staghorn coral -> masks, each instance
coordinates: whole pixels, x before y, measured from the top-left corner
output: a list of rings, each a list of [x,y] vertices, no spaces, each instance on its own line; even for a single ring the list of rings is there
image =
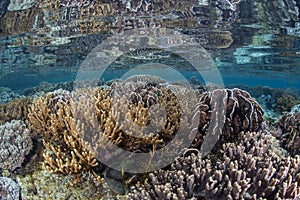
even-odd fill
[[[15,181],[10,178],[6,177],[0,177],[0,199],[11,200],[16,200],[21,198],[19,196],[20,192],[20,187]]]
[[[259,104],[250,96],[248,92],[236,88],[234,89],[217,89],[212,92],[207,92],[201,95],[198,105],[198,110],[195,114],[199,116],[199,128],[198,126],[199,133],[196,137],[193,146],[197,147],[197,146],[201,145],[204,139],[207,134],[212,134],[208,131],[219,134],[219,139],[223,142],[230,139],[235,137],[239,132],[244,131],[255,131],[259,130],[260,126],[263,121],[263,111]],[[208,127],[213,125],[217,127]],[[224,122],[224,127],[222,126]]]
[[[30,151],[32,147],[32,143],[31,139],[29,135],[29,131],[26,127],[26,126],[23,121],[17,120],[13,120],[10,122],[8,122],[3,125],[0,126],[0,168],[5,169],[12,171],[21,166],[24,160],[26,155],[29,154]]]
[[[144,183],[131,187],[127,197],[131,199],[226,199],[293,199],[300,195],[300,157],[283,157],[274,153],[272,148],[276,142],[275,138],[268,134],[252,132],[240,133],[241,139],[240,144],[229,143],[224,144],[221,151],[222,155],[214,165],[210,159],[202,159],[195,149],[187,150],[182,157],[178,157],[169,169],[155,171],[149,175],[149,179]]]
[[[77,126],[76,121],[72,113],[72,108],[70,104],[77,106],[82,106],[73,103],[72,99],[70,98],[71,94],[66,91],[61,90],[49,93],[45,96],[35,100],[29,110],[29,119],[32,129],[43,136],[44,141],[43,143],[47,150],[43,155],[45,160],[44,167],[52,173],[73,174],[80,173],[84,171],[88,171],[92,168],[98,165],[97,161],[84,145],[83,139]]]
[[[6,122],[13,120],[13,119],[18,120],[27,120],[28,108],[28,107],[31,103],[31,98],[17,98],[19,99],[15,99],[5,104],[1,104],[0,107],[0,124],[4,124]]]
[[[281,146],[285,149],[292,155],[300,155],[300,112],[296,112],[296,113],[291,112],[289,113],[285,113],[271,128],[273,135],[277,137],[280,141]]]

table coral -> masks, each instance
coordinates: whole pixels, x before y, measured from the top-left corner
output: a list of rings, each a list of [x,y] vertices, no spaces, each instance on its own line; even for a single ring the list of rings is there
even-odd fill
[[[12,171],[21,166],[24,160],[26,155],[28,155],[30,151],[32,148],[32,141],[29,135],[30,133],[23,121],[17,120],[12,120],[11,122],[7,122],[3,125],[0,126],[0,168],[5,169]]]
[[[195,149],[190,153],[187,151],[182,157],[178,157],[169,169],[162,169],[149,174],[149,178],[146,182],[139,185],[132,186],[127,196],[130,199],[228,199],[292,199],[300,196],[300,191],[300,157],[283,157],[274,153],[271,149],[273,144],[276,140],[270,134],[251,132],[240,134],[241,140],[239,144],[231,143],[224,144],[221,151],[222,155],[215,164],[209,159],[202,159],[199,155],[195,155]]]

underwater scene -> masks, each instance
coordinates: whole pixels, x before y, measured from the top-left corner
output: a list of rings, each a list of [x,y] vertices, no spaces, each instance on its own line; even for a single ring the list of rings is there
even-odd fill
[[[102,200],[165,200],[287,200],[300,200],[300,1],[296,0],[0,0],[0,200],[34,200],[49,199],[72,200],[77,199]]]

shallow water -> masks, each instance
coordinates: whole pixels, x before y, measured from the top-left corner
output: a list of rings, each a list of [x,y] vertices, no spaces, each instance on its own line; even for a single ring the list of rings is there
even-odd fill
[[[170,199],[170,194],[175,199],[259,199],[285,199],[300,198],[300,58],[300,1],[290,0],[98,0],[1,0],[0,8],[0,199]],[[155,158],[156,153],[176,139],[178,143],[166,149],[166,153]],[[136,163],[135,154],[152,152],[142,162]],[[155,140],[150,134],[146,126],[155,128]],[[163,170],[144,170],[158,165]],[[109,143],[113,142],[113,150],[105,149]],[[205,149],[211,147],[211,152],[203,157]],[[181,148],[186,139],[191,140],[185,148]],[[187,117],[187,127],[183,127],[183,117]],[[120,149],[133,154],[119,154]],[[77,90],[81,85],[93,87]],[[88,144],[93,144],[98,150],[90,149]],[[167,153],[176,151],[174,158]],[[126,121],[130,115],[134,122]],[[166,107],[154,107],[161,103]],[[158,162],[151,166],[152,159]],[[111,97],[125,97],[116,100]],[[97,135],[90,135],[95,129]],[[131,102],[127,106],[126,98]],[[147,178],[150,185],[144,183]]]
[[[190,1],[186,4],[175,1],[164,4],[153,2],[153,6],[146,9],[144,6],[151,1],[141,1],[141,7],[131,1],[131,7],[124,2],[114,1],[110,3],[94,4],[102,7],[108,7],[97,14],[93,13],[82,13],[86,6],[81,2],[64,4],[57,1],[51,3],[47,1],[43,2],[31,1],[33,4],[23,3],[30,8],[21,10],[16,6],[8,7],[9,11],[0,19],[1,28],[0,37],[0,53],[1,57],[0,70],[0,86],[8,87],[14,90],[20,90],[38,85],[41,81],[52,82],[74,81],[77,72],[86,56],[98,45],[113,34],[121,34],[125,31],[148,27],[152,22],[153,26],[175,30],[180,34],[187,35],[199,42],[210,55],[221,73],[225,85],[240,84],[252,86],[268,86],[276,88],[290,88],[299,89],[300,85],[299,78],[300,41],[299,5],[293,1],[287,1],[274,12],[270,12],[276,3],[242,1],[238,3],[231,1]],[[110,79],[118,77],[119,70],[115,70],[104,79]],[[188,75],[193,76],[190,70],[185,70]],[[91,24],[104,23],[97,27]],[[86,4],[93,4],[89,1],[82,1]],[[216,17],[209,16],[216,12]],[[22,21],[22,17],[28,18]]]

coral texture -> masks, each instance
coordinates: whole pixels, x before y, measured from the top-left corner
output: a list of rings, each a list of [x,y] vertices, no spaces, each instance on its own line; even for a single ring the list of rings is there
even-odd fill
[[[45,170],[38,170],[30,174],[25,175],[27,176],[18,176],[17,180],[22,189],[21,192],[21,198],[24,199],[36,200],[47,199],[113,199],[114,195],[109,191],[109,187],[105,184],[102,184],[98,182],[93,180],[94,177],[89,173],[84,173],[80,178],[80,182],[76,184],[71,184],[75,181],[72,181],[75,177],[71,175],[54,174],[49,172]]]
[[[104,156],[98,148],[109,150],[110,147],[115,145],[131,152],[146,152],[153,151],[164,146],[168,142],[172,139],[177,132],[179,126],[187,126],[187,117],[183,114],[193,112],[190,105],[196,105],[190,100],[187,102],[183,101],[180,105],[178,98],[182,98],[193,90],[185,90],[179,86],[175,86],[171,89],[163,85],[147,84],[141,82],[136,86],[134,82],[120,86],[125,89],[129,84],[137,88],[130,93],[122,90],[122,88],[117,91],[115,83],[113,89],[103,88],[89,88],[79,89],[71,93],[67,91],[59,90],[48,94],[35,100],[30,108],[28,117],[32,130],[40,134],[44,140],[44,145],[47,150],[44,154],[45,164],[45,168],[54,173],[73,174],[80,173],[84,171],[88,171],[92,172],[100,164],[96,159],[100,160],[101,156],[109,157],[111,152],[107,152]],[[154,115],[156,119],[150,119],[150,115]],[[176,95],[171,91],[177,91]],[[188,130],[189,126],[183,129]],[[165,109],[165,113],[160,112]],[[130,87],[126,88],[130,91]]]
[[[275,138],[268,134],[252,132],[241,133],[241,144],[228,143],[223,145],[221,152],[222,156],[213,162],[212,159],[202,159],[195,149],[187,150],[182,157],[178,157],[169,169],[155,171],[149,175],[149,179],[145,183],[131,187],[127,199],[224,199],[293,199],[300,195],[300,157],[283,157],[279,154],[275,154],[272,149],[275,141]]]
[[[21,198],[19,196],[20,192],[20,187],[15,181],[10,178],[6,177],[0,177],[0,199],[11,200],[16,200]]]
[[[44,164],[46,169],[54,173],[73,174],[91,170],[91,168],[98,165],[97,161],[84,145],[83,139],[81,136],[73,114],[72,106],[70,106],[73,102],[70,96],[70,92],[61,90],[54,91],[56,92],[49,93],[45,96],[35,100],[30,108],[28,117],[31,124],[31,128],[43,136],[44,141],[44,145],[48,151],[43,154],[45,160]],[[74,105],[75,106],[82,106],[80,105]]]
[[[273,126],[273,134],[280,140],[281,146],[285,149],[292,155],[300,155],[300,112],[296,112],[296,113],[291,112],[289,113],[285,113]]]
[[[0,126],[0,168],[5,169],[11,170],[12,171],[21,166],[24,160],[26,155],[29,154],[30,151],[32,147],[32,142],[30,137],[29,134],[30,133],[23,121],[17,120],[13,120],[10,122],[8,122],[3,125]]]
[[[9,121],[14,119],[17,120],[25,120],[27,119],[28,109],[29,104],[30,106],[31,100],[30,98],[21,98],[19,99],[15,99],[5,104],[1,104],[0,107],[0,124],[2,124]]]
[[[140,81],[136,82],[130,81],[122,84],[114,83],[112,85],[112,90],[98,93],[96,104],[98,119],[105,134],[109,138],[113,138],[113,143],[129,151],[138,151],[147,152],[150,150],[154,150],[162,147],[173,138],[179,128],[181,120],[186,120],[180,118],[186,113],[192,112],[190,104],[193,102],[180,102],[172,91],[174,91],[165,86],[154,83],[148,83]],[[153,125],[149,133],[148,131],[151,126],[150,121],[153,120],[150,115],[155,116],[157,124]],[[180,92],[176,95],[186,94],[193,91],[184,91],[179,87],[175,87]],[[166,113],[160,113],[163,108]],[[160,106],[155,107],[158,103]],[[135,134],[133,138],[132,134]]]
[[[242,131],[255,131],[259,130],[260,126],[263,121],[263,111],[259,104],[250,96],[248,92],[236,88],[231,90],[229,89],[218,89],[211,92],[204,93],[200,98],[198,105],[198,110],[196,114],[199,116],[199,133],[195,139],[194,146],[198,146],[201,145],[204,139],[207,134],[214,134],[218,136],[217,140],[224,141],[234,137]],[[215,127],[208,127],[213,126]]]

